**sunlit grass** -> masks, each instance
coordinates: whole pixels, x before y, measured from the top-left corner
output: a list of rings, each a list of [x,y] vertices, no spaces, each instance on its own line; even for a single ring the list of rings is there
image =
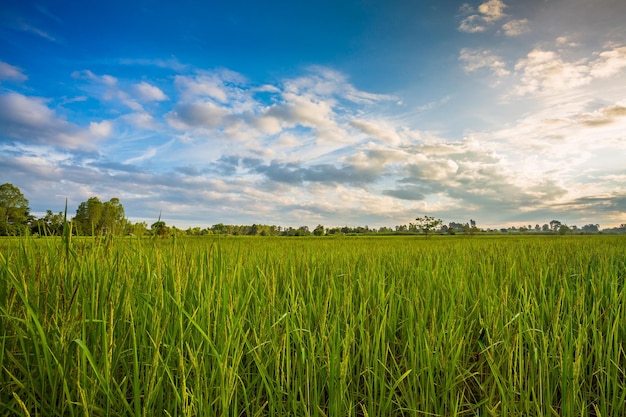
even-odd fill
[[[471,238],[437,237],[249,238],[113,239],[0,239],[0,415],[77,416],[94,415],[371,416],[394,415],[421,416],[553,415],[612,416],[626,415],[626,314],[624,310],[626,269],[626,238],[617,236]]]

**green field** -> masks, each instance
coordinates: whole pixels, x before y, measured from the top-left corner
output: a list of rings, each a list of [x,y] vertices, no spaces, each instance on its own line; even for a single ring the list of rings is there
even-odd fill
[[[398,236],[394,237],[287,238],[221,237],[161,239],[79,239],[29,238],[0,240],[0,416],[454,416],[626,416],[626,236],[486,237]]]

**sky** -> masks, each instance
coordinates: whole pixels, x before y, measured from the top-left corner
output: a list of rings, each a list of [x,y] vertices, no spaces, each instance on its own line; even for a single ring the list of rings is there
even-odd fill
[[[179,228],[225,224],[250,224],[394,227],[428,214],[449,223],[475,221],[480,228],[533,225],[557,220],[569,225],[599,224],[603,229],[626,223],[626,4],[623,0],[499,0],[475,1],[422,0],[214,1],[113,0],[105,2],[0,0],[0,183],[13,183],[28,198],[32,214],[42,216],[46,210],[74,212],[80,203],[95,195],[103,201],[118,197],[130,221],[153,223],[159,218]]]

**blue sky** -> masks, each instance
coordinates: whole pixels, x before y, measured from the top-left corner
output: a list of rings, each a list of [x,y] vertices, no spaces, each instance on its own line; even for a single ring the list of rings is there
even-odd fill
[[[598,224],[605,228],[626,222],[626,2],[615,0],[374,1],[367,0],[301,2],[283,1],[107,1],[91,5],[74,1],[0,1],[0,183],[11,182],[24,192],[35,215],[62,210],[67,197],[71,211],[91,196],[120,199],[131,221],[155,222],[160,212],[168,225],[205,227],[216,223],[392,227],[426,214],[451,222],[475,220],[480,227],[535,225],[556,219],[570,225]]]

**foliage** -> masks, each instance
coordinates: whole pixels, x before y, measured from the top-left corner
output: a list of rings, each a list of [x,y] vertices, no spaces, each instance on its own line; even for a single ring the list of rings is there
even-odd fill
[[[212,237],[157,240],[130,238],[93,239],[19,238],[0,240],[0,327],[2,334],[0,364],[0,415],[54,416],[105,415],[339,416],[429,415],[450,416],[525,415],[626,416],[626,359],[623,343],[626,333],[626,260],[624,236],[500,237],[409,239],[398,237],[308,238],[225,238]]]
[[[416,223],[417,221],[416,227],[424,232],[428,236],[431,231],[439,227],[444,222],[440,219],[430,216],[426,215],[425,216],[416,218]]]
[[[19,188],[10,183],[0,184],[0,235],[20,235],[25,233],[30,219],[29,212],[29,202],[22,193]]]
[[[118,198],[112,198],[109,202],[102,203],[98,197],[90,197],[87,201],[83,202],[78,206],[74,220],[78,234],[86,236],[95,236],[105,234],[120,235],[126,233],[125,224],[124,209]]]

